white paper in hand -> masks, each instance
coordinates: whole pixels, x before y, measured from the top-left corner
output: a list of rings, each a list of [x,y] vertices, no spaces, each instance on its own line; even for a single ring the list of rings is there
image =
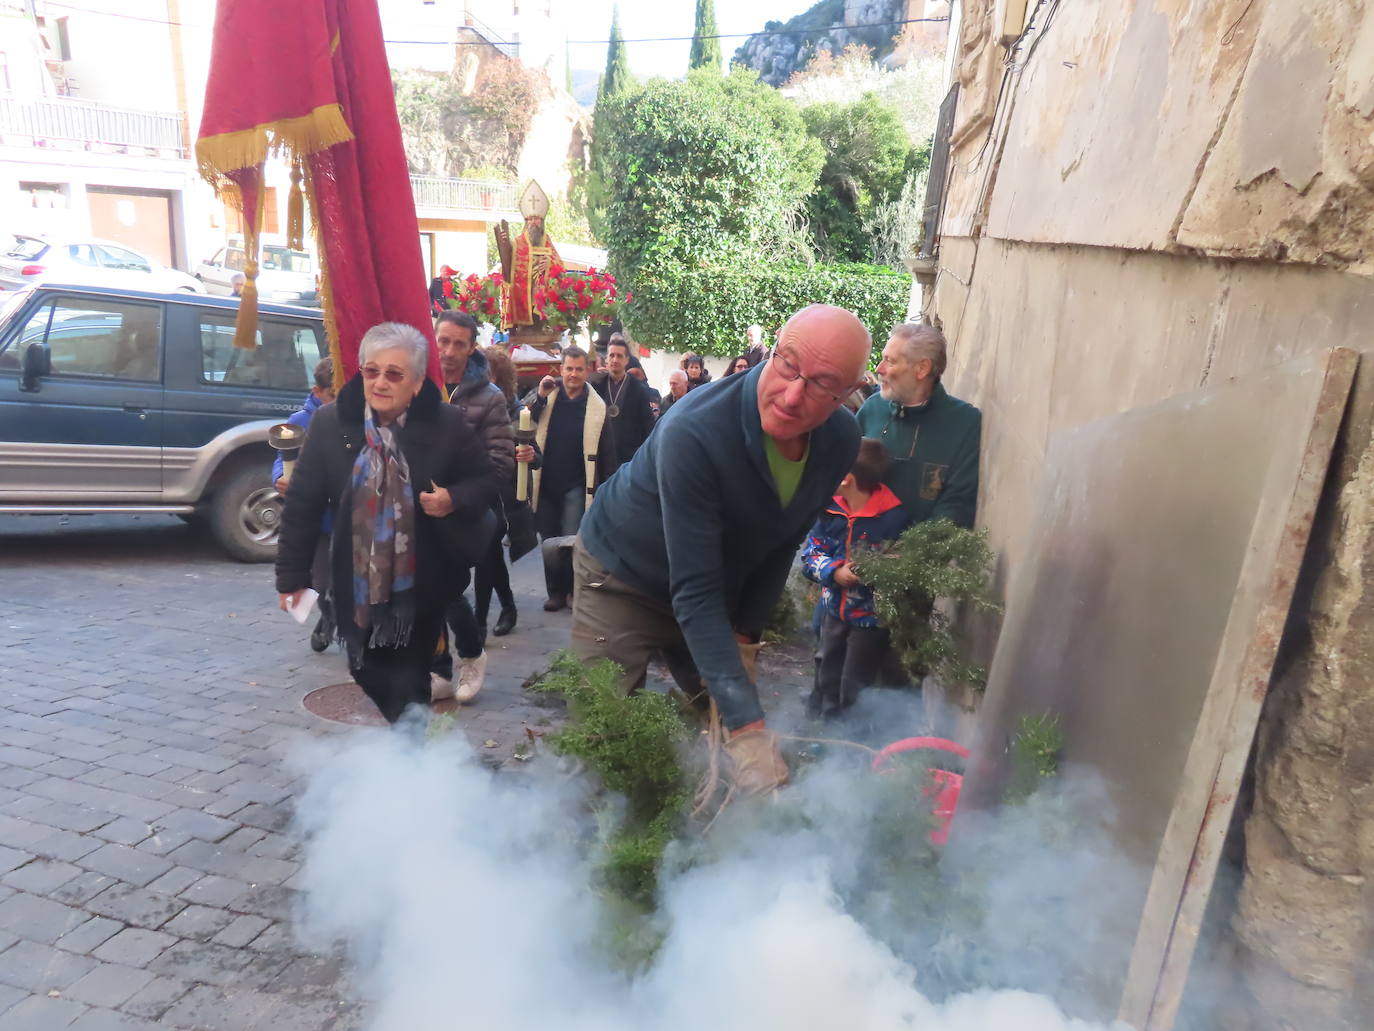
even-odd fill
[[[310,588],[306,588],[301,594],[298,600],[293,605],[288,598],[288,613],[300,624],[304,624],[310,616],[318,599],[318,592]]]

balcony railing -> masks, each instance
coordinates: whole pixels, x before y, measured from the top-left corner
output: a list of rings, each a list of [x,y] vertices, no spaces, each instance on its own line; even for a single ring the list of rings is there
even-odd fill
[[[125,109],[106,106],[82,99],[62,96],[29,98],[0,94],[0,137],[5,142],[19,142],[16,137],[40,147],[51,145],[95,145],[172,152],[182,158],[187,152],[180,113]]]
[[[411,182],[416,208],[479,210],[508,213],[518,211],[517,183],[411,175]]]

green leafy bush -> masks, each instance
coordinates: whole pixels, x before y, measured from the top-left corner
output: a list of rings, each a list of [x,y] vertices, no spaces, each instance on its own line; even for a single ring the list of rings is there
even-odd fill
[[[596,151],[602,160],[608,194],[606,238],[613,268],[638,291],[640,270],[676,266],[692,268],[757,260],[767,236],[791,214],[813,187],[822,162],[820,145],[808,135],[798,111],[773,89],[760,84],[748,73],[723,77],[698,71],[683,81],[654,80],[605,99],[597,117]]]
[[[872,92],[850,103],[818,103],[801,110],[809,132],[823,145],[826,154],[819,180],[806,205],[816,254],[822,260],[868,260],[875,249],[863,223],[872,217],[877,206],[899,197],[907,171],[920,163],[919,153],[910,143],[898,115],[883,105]]]
[[[1009,804],[1020,803],[1031,797],[1046,779],[1054,777],[1058,772],[1059,757],[1064,743],[1064,736],[1057,716],[1048,713],[1037,716],[1023,716],[1019,722],[1017,731],[1013,738],[1011,751],[1012,776],[1002,799]]]
[[[905,320],[909,301],[911,278],[884,267],[857,265],[784,266],[743,263],[735,266],[687,267],[671,263],[643,269],[633,283],[635,298],[627,308],[626,322],[637,339],[645,345],[722,356],[738,353],[743,347],[748,326],[758,323],[772,330],[809,303],[831,303],[851,310],[864,322],[876,340],[884,339],[892,326]]]
[[[580,759],[607,790],[625,799],[624,810],[609,802],[599,808],[603,849],[601,871],[607,888],[639,904],[651,905],[656,888],[658,867],[664,850],[678,829],[690,799],[690,783],[680,759],[693,735],[674,702],[667,696],[646,690],[628,697],[620,687],[621,671],[610,659],[587,665],[567,651],[557,654],[548,672],[528,686],[534,691],[561,695],[567,701],[570,721],[544,739],[556,753]]]
[[[985,671],[963,659],[951,629],[949,618],[934,607],[935,599],[947,599],[990,611],[998,609],[990,594],[989,573],[993,558],[985,530],[967,530],[946,519],[923,521],[912,526],[890,548],[862,553],[853,562],[858,577],[874,588],[876,613],[891,633],[892,644],[913,673],[937,672],[945,681],[984,685]]]

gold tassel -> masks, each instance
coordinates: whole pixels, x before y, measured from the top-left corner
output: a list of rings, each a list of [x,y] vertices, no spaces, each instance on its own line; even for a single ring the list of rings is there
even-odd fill
[[[258,171],[256,194],[256,208],[253,220],[244,217],[245,282],[240,297],[240,306],[235,328],[234,347],[246,350],[255,350],[258,324],[258,293],[255,281],[259,273],[259,249],[265,206],[266,192],[263,186],[262,171],[260,167]]]
[[[297,251],[304,250],[304,197],[301,184],[303,175],[299,158],[293,161],[290,175],[291,183],[287,208],[287,227],[288,235],[287,244],[289,248]]]
[[[245,263],[245,281],[240,297],[240,303],[233,344],[235,348],[250,350],[255,349],[258,318],[258,293],[256,285],[256,278],[258,274],[258,262],[251,259]]]

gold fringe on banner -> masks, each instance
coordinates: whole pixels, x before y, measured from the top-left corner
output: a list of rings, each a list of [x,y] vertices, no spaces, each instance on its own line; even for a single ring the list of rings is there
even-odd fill
[[[306,161],[303,178],[303,187],[311,218],[312,232],[319,262],[320,276],[319,290],[328,346],[333,370],[333,384],[336,394],[347,382],[342,355],[327,257],[322,234],[322,223],[313,184],[313,170]]]
[[[302,116],[265,123],[249,129],[203,137],[196,142],[195,152],[200,175],[213,184],[219,186],[229,171],[260,166],[270,153],[286,151],[297,157],[302,157],[334,145],[352,140],[354,136],[345,119],[340,105],[336,103],[321,106]]]
[[[291,183],[287,207],[287,246],[291,249],[299,251],[304,249],[304,200],[301,183],[303,175],[300,159],[298,155],[293,162],[290,175]]]

